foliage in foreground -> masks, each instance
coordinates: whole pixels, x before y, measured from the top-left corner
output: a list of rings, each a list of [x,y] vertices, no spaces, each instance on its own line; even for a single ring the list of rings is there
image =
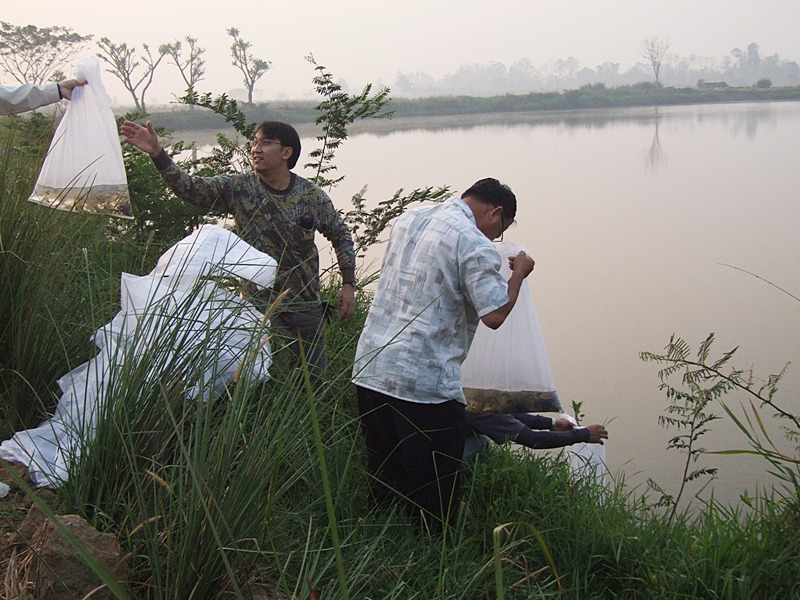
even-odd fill
[[[114,294],[109,294],[102,273],[113,260],[107,253],[103,217],[87,217],[71,215],[43,208],[27,201],[53,130],[51,120],[41,114],[26,120],[8,117],[0,130],[0,433],[4,437],[12,430],[35,425],[53,405],[54,382],[65,370],[65,365],[82,363],[90,349],[89,336],[92,331],[93,311],[108,309],[114,302]]]
[[[190,232],[201,220],[197,210],[169,195],[146,155],[124,148],[124,156],[135,217],[132,221],[110,219],[103,215],[75,214],[44,208],[27,201],[35,183],[55,128],[55,117],[35,113],[21,117],[5,117],[0,123],[0,433],[5,437],[13,430],[35,426],[54,408],[58,393],[57,378],[92,355],[90,336],[99,325],[108,321],[119,307],[119,276],[121,272],[137,274],[148,272],[164,249]]]
[[[233,390],[229,397],[205,411],[192,411],[179,423],[165,406],[166,399],[153,399],[149,409],[161,409],[164,423],[153,431],[164,445],[144,445],[144,436],[130,428],[104,432],[104,441],[122,444],[117,451],[94,448],[92,459],[83,464],[81,476],[59,492],[56,504],[71,511],[77,508],[101,528],[116,532],[136,558],[128,592],[135,598],[189,598],[246,597],[247,588],[267,590],[271,597],[328,598],[626,598],[787,598],[799,592],[797,519],[770,499],[758,501],[756,512],[744,514],[712,505],[694,522],[682,518],[673,523],[627,496],[623,484],[608,492],[571,478],[567,464],[545,457],[518,456],[500,447],[466,474],[465,501],[457,528],[445,540],[420,533],[398,513],[370,513],[364,503],[368,481],[359,461],[362,454],[356,421],[343,409],[344,398],[315,399],[275,383],[254,394]],[[330,519],[322,483],[326,476],[331,483],[329,497],[335,519]],[[313,404],[323,431],[315,435],[309,416]],[[319,444],[324,449],[328,470],[323,471],[314,448]],[[334,526],[340,541],[333,543]]]
[[[776,495],[756,498],[747,510],[722,506],[712,501],[693,517],[686,511],[669,516],[628,491],[622,478],[606,490],[574,476],[567,463],[548,453],[520,454],[498,446],[466,471],[464,500],[456,528],[439,537],[418,530],[399,512],[371,512],[365,503],[370,480],[361,463],[364,452],[355,411],[354,391],[349,382],[352,346],[364,318],[370,297],[360,294],[357,320],[330,324],[329,349],[332,358],[328,386],[316,396],[302,379],[290,378],[254,384],[241,379],[208,405],[185,400],[186,381],[193,381],[190,371],[158,364],[159,356],[174,355],[180,340],[159,335],[164,347],[129,357],[122,379],[111,391],[104,418],[66,485],[59,489],[51,506],[57,514],[78,512],[103,531],[114,532],[134,558],[123,597],[156,599],[245,597],[258,588],[272,597],[313,598],[452,599],[509,598],[788,598],[800,592],[800,544],[795,533],[800,522],[797,501]],[[199,357],[213,361],[213,343]]]

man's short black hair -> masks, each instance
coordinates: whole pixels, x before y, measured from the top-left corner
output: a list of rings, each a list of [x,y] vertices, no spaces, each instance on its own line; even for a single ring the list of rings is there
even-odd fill
[[[257,127],[256,133],[261,133],[266,139],[274,139],[280,141],[282,145],[292,149],[292,154],[288,161],[288,165],[289,169],[294,168],[299,158],[301,149],[300,137],[296,130],[290,124],[278,121],[271,121],[267,120],[260,123]]]
[[[499,206],[503,208],[503,217],[510,222],[515,219],[517,207],[516,197],[510,188],[506,185],[494,178],[484,178],[476,182],[462,194],[461,199],[471,196],[476,198],[482,202],[495,206]]]

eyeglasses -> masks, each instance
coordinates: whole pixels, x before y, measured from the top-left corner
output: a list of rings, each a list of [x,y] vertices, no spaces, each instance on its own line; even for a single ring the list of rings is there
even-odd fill
[[[499,236],[499,240],[496,236],[493,241],[502,242],[503,242],[505,227],[503,212],[501,210],[500,214],[501,222],[501,231]]]
[[[264,139],[260,140],[256,139],[251,142],[251,149],[261,148],[264,149],[270,145],[275,144],[279,145],[283,145],[280,140]]]

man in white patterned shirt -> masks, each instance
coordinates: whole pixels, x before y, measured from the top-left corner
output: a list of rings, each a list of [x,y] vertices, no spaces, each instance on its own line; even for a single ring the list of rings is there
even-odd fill
[[[357,387],[361,424],[365,434],[370,474],[375,477],[370,500],[377,505],[387,505],[400,498],[412,516],[436,517],[429,525],[437,530],[443,523],[453,524],[460,496],[459,471],[466,430],[463,411],[466,403],[461,387],[461,365],[467,354],[479,320],[492,329],[500,327],[516,303],[522,281],[533,271],[534,260],[523,252],[508,258],[512,274],[507,282],[499,273],[502,259],[490,241],[500,237],[516,216],[516,199],[510,188],[491,177],[478,181],[460,196],[441,204],[409,211],[396,220],[387,247],[376,292],[357,349],[352,378]]]
[[[31,84],[26,84],[14,87],[0,86],[0,115],[14,114],[31,110],[57,102],[62,99],[70,100],[73,88],[85,85],[86,81],[74,79],[70,79],[57,83],[49,83],[37,85]]]

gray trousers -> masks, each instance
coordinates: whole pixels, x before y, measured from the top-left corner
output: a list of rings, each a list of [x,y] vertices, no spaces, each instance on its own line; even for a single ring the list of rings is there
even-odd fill
[[[273,333],[274,362],[277,368],[286,370],[288,375],[294,368],[302,370],[304,357],[310,376],[312,385],[316,390],[322,385],[327,364],[327,358],[325,350],[325,312],[321,302],[317,307],[301,312],[285,312],[272,315],[270,320]]]

